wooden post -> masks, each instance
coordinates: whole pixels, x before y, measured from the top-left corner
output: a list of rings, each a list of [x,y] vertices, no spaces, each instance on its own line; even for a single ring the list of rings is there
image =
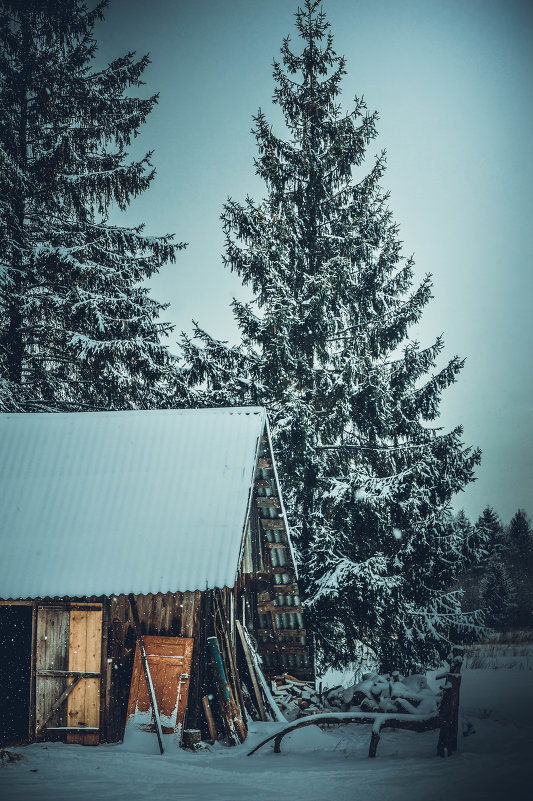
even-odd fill
[[[452,646],[452,652],[448,658],[450,667],[445,676],[445,682],[439,714],[441,723],[437,748],[437,754],[442,757],[451,755],[457,748],[459,702],[461,679],[460,673],[464,648],[460,646]]]
[[[369,758],[375,758],[376,756],[377,749],[380,739],[380,734],[372,730],[370,745],[369,746],[369,752],[368,754]]]
[[[164,753],[162,728],[153,686],[150,673],[143,637],[141,632],[141,628],[137,605],[134,594],[129,594],[129,598],[140,655],[146,682],[154,719],[160,752],[162,754]]]
[[[464,646],[454,645],[452,649],[452,656],[451,671],[448,679],[452,685],[451,721],[449,736],[449,753],[454,753],[457,749],[459,709],[460,691],[460,687],[462,678],[461,673],[464,651]]]
[[[208,695],[202,698],[202,703],[207,723],[212,744],[216,743],[217,737],[217,732],[215,723],[212,712],[210,707]]]

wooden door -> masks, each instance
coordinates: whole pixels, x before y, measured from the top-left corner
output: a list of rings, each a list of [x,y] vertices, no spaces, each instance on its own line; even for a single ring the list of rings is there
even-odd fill
[[[70,611],[69,646],[69,672],[84,674],[68,697],[67,715],[68,723],[67,742],[88,745],[96,745],[99,739],[101,647],[102,631],[102,606],[80,604],[72,607]],[[93,731],[83,733],[89,728]]]
[[[193,638],[186,638],[151,636],[143,636],[150,674],[164,734],[175,734],[181,743],[183,725],[186,709],[193,648]],[[128,725],[155,732],[155,727],[152,721],[151,707],[139,650],[137,645],[134,662],[128,708]]]
[[[100,689],[102,610],[101,604],[79,604],[37,607],[36,702],[35,731],[37,736],[54,735],[66,735],[67,742],[89,745],[98,744],[100,724]]]
[[[39,606],[37,612],[37,633],[35,666],[36,680],[36,699],[35,730],[37,735],[44,734],[46,729],[57,730],[67,727],[67,711],[66,696],[57,704],[62,697],[67,686],[68,671],[69,625],[69,613],[67,607],[63,606]]]

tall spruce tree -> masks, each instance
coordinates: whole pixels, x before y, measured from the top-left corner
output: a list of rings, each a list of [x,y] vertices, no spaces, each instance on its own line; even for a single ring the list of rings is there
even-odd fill
[[[453,524],[449,500],[470,481],[480,453],[462,446],[460,426],[447,434],[436,426],[441,391],[454,381],[463,363],[457,357],[428,378],[443,345],[441,338],[425,349],[407,338],[409,327],[418,321],[432,291],[429,276],[413,290],[413,261],[402,256],[398,231],[379,183],[385,168],[385,154],[379,155],[366,175],[360,172],[368,144],[375,138],[377,114],[369,114],[360,98],[346,115],[338,101],[346,60],[336,54],[320,0],[307,0],[296,15],[296,26],[304,48],[295,54],[288,36],[282,44],[282,62],[274,62],[274,100],[284,115],[288,137],[277,137],[261,110],[254,119],[258,154],[256,169],[268,192],[262,203],[227,201],[222,217],[226,238],[225,262],[255,293],[254,303],[232,305],[242,334],[242,346],[230,348],[197,327],[195,339],[183,338],[191,384],[203,385],[205,404],[263,403],[267,406],[293,534],[297,542],[301,579],[308,600],[307,617],[324,664],[341,664],[352,658],[356,639],[375,649],[385,669],[427,664],[449,649],[449,631],[475,625],[473,616],[461,613],[459,593],[447,591],[466,557],[463,529]]]
[[[168,404],[168,384],[172,376],[176,393],[182,391],[172,360],[160,339],[170,328],[157,318],[165,307],[152,298],[143,283],[167,261],[174,261],[178,245],[168,236],[144,236],[142,224],[132,229],[108,224],[110,205],[124,209],[132,199],[148,187],[154,175],[149,154],[137,161],[128,159],[126,150],[155,104],[156,95],[145,99],[127,95],[127,89],[138,87],[149,58],[135,59],[133,52],[115,60],[102,70],[90,68],[97,46],[92,32],[96,21],[102,18],[106,0],[90,11],[81,0],[4,0],[0,12],[0,168],[3,182],[0,197],[0,406],[3,410],[37,410],[122,408]]]
[[[505,550],[505,537],[504,528],[500,518],[491,506],[486,506],[476,522],[474,529],[476,534],[484,539],[486,543],[487,552],[487,556],[492,556],[493,552],[500,553]]]
[[[518,509],[510,522],[508,529],[508,543],[511,550],[520,561],[528,562],[533,552],[533,533],[528,515],[523,509]]]
[[[480,593],[481,601],[486,609],[486,621],[490,626],[503,627],[511,623],[516,604],[516,591],[513,581],[505,564],[496,551],[487,562],[483,577],[480,583]]]

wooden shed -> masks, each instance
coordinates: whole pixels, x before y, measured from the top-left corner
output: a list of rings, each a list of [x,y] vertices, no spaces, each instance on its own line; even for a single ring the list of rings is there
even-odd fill
[[[121,741],[128,721],[145,712],[145,728],[154,724],[141,657],[144,646],[164,735],[197,728],[204,738],[218,736],[232,742],[232,717],[241,740],[246,732],[246,717],[267,717],[269,700],[253,657],[256,648],[266,677],[287,672],[304,680],[313,677],[289,533],[264,408],[245,408],[54,414],[0,414],[0,529],[2,533],[0,568],[0,741],[7,743],[52,739],[85,744]]]

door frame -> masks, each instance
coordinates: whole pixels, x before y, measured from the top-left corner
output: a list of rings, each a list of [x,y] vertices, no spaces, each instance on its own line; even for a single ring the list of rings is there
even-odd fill
[[[30,666],[29,689],[29,710],[27,736],[20,742],[33,742],[32,733],[34,729],[35,711],[35,681],[34,666],[35,654],[36,632],[36,606],[34,601],[30,600],[0,600],[0,606],[23,606],[32,608],[31,636],[30,649]]]
[[[37,654],[37,621],[39,608],[59,607],[65,611],[88,609],[101,610],[102,616],[101,624],[99,694],[99,725],[96,734],[98,743],[103,741],[106,725],[106,700],[108,688],[107,632],[109,613],[109,599],[104,596],[87,601],[86,599],[52,599],[0,600],[0,606],[28,606],[32,608],[32,615],[29,712],[27,736],[21,743],[47,741],[46,728],[37,736],[36,731]],[[65,741],[67,737],[65,731]]]

